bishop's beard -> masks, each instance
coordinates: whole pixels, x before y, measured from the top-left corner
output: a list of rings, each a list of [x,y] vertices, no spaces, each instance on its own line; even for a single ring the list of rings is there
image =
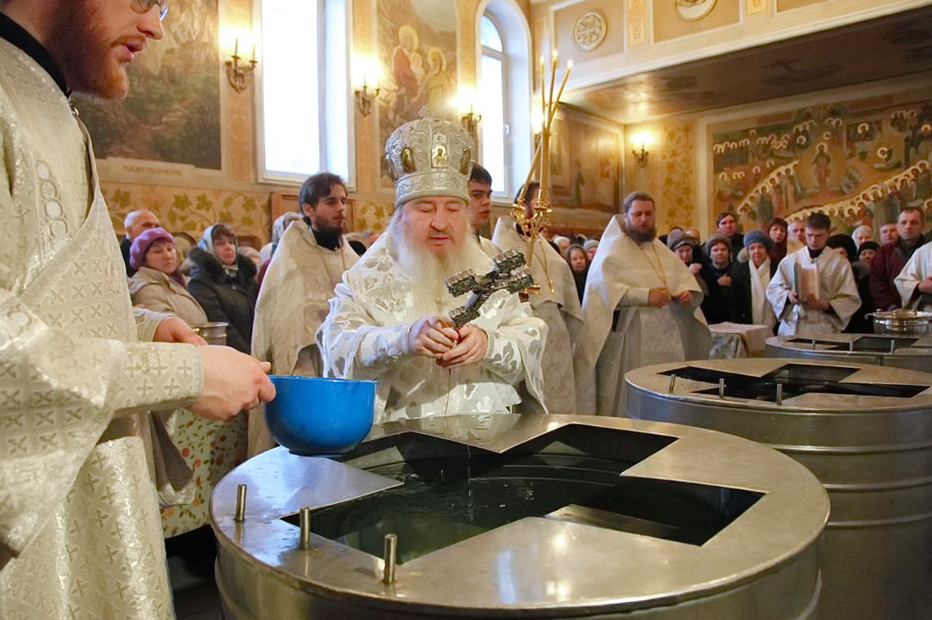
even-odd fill
[[[412,280],[414,307],[419,314],[445,315],[455,308],[464,304],[468,297],[454,298],[448,291],[445,285],[445,279],[463,270],[471,269],[478,274],[483,274],[492,267],[492,262],[482,250],[471,230],[467,230],[462,241],[443,254],[433,254],[418,244],[399,217],[392,220],[389,229],[392,235],[399,267]]]

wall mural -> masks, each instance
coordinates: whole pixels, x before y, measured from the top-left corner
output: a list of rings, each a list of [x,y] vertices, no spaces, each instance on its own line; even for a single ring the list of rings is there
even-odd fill
[[[174,0],[169,16],[163,24],[164,38],[151,44],[129,67],[130,94],[124,102],[100,102],[79,96],[74,97],[80,112],[91,133],[97,158],[115,157],[188,164],[201,168],[220,170],[221,166],[221,145],[218,40],[218,0]]]
[[[711,131],[713,173],[711,196],[715,214],[728,209],[739,213],[746,230],[761,226],[773,217],[803,218],[816,211],[830,215],[837,230],[848,231],[863,223],[874,225],[875,230],[884,223],[896,220],[901,209],[908,207],[926,207],[926,220],[932,222],[932,177],[929,160],[932,156],[932,101],[917,101],[898,105],[886,98],[871,105],[855,102],[809,107],[769,117],[774,121],[732,128],[719,126]]]
[[[419,118],[421,109],[427,105],[434,116],[457,121],[454,101],[457,91],[457,13],[453,0],[378,0],[378,30],[379,50],[382,67],[381,89],[379,97],[380,131],[380,146],[384,145],[392,131],[404,123]],[[383,167],[382,187],[394,187],[391,179]]]
[[[614,129],[602,121],[595,125],[575,116],[568,115],[555,120],[552,141],[551,175],[554,206],[597,210],[612,213],[616,212],[616,205],[621,205],[621,161],[622,135],[620,129]]]

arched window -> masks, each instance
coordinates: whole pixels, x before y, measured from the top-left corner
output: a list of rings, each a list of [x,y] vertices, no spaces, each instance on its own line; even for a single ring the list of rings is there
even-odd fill
[[[528,27],[523,14],[512,0],[490,0],[482,10],[479,22],[480,60],[477,90],[482,118],[480,125],[480,163],[488,169],[493,178],[493,195],[510,199],[527,173],[530,163],[532,145],[530,119],[530,39]]]
[[[259,181],[300,183],[309,175],[325,169],[350,179],[351,109],[349,102],[348,63],[348,8],[345,0],[261,0],[257,8],[262,53],[257,71]]]

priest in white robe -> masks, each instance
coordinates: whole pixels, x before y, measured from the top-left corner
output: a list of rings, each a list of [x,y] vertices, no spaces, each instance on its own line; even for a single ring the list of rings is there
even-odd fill
[[[153,455],[181,459],[173,445],[151,441],[150,429],[159,421],[146,411],[187,406],[201,415],[222,419],[275,394],[258,361],[226,348],[168,343],[174,341],[198,342],[181,319],[142,311],[134,314],[126,287],[125,270],[98,181],[88,135],[70,108],[67,93],[73,88],[108,99],[125,96],[128,82],[124,66],[107,37],[161,38],[158,4],[138,13],[131,3],[102,4],[93,13],[80,3],[8,0],[0,5],[0,208],[6,242],[0,246],[0,544],[0,618],[38,620],[119,618],[123,620],[170,620],[173,616],[156,495]]]
[[[386,155],[396,180],[396,210],[388,230],[345,275],[331,303],[330,313],[317,334],[327,377],[378,380],[375,417],[377,422],[442,415],[507,413],[520,404],[523,410],[532,411],[542,399],[540,365],[546,328],[515,295],[503,290],[491,294],[477,319],[455,330],[447,314],[465,303],[467,296],[454,298],[445,290],[444,279],[467,268],[483,275],[494,266],[469,230],[467,182],[473,141],[457,124],[427,117],[398,127],[386,143]]]
[[[492,177],[488,170],[478,164],[473,164],[471,174],[467,186],[469,198],[469,217],[472,230],[481,248],[488,256],[493,257],[499,254],[503,251],[489,239],[481,235],[481,231],[486,229],[490,222],[491,212]]]
[[[529,270],[538,288],[527,296],[533,314],[547,324],[548,333],[543,355],[544,395],[545,402],[549,412],[571,414],[576,412],[576,383],[573,371],[573,356],[571,334],[580,330],[582,319],[582,310],[573,275],[566,260],[540,235],[536,238],[532,255],[528,238],[518,232],[515,220],[508,216],[499,218],[491,241],[503,249],[515,249],[530,257]],[[536,199],[538,186],[534,182],[528,192],[530,207]]]
[[[347,197],[346,185],[339,176],[326,172],[313,175],[304,181],[299,192],[299,201],[304,219],[292,223],[283,234],[266,272],[257,302],[252,338],[252,352],[259,359],[271,363],[273,374],[322,377],[321,360],[315,337],[317,331],[328,313],[330,300],[345,271],[357,262],[358,256],[343,235]],[[263,409],[249,414],[248,454],[252,456],[275,446],[265,422]]]
[[[656,239],[654,199],[645,193],[635,191],[624,200],[624,220],[613,216],[603,235],[589,271],[583,303],[584,324],[575,340],[574,359],[577,387],[577,413],[626,416],[625,372],[640,367],[664,362],[708,358],[711,340],[709,331],[699,309],[703,296],[697,280],[678,256]]]
[[[897,291],[901,298],[903,308],[926,311],[932,306],[932,243],[927,243],[915,251],[894,281]]]
[[[851,266],[847,259],[826,248],[831,226],[828,216],[815,212],[806,222],[805,234],[807,246],[788,255],[782,260],[767,288],[767,296],[780,323],[777,335],[786,336],[816,337],[842,332],[853,314],[860,307],[861,302]],[[808,276],[803,270],[815,265],[818,294],[800,295],[797,286],[804,287]]]

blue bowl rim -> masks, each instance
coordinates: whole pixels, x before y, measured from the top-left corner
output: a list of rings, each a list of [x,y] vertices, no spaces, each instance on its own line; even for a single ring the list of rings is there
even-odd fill
[[[314,380],[320,382],[336,384],[378,384],[378,382],[373,380],[349,379],[317,377],[311,377],[295,375],[269,375],[269,379],[274,382],[300,382],[310,380]]]

